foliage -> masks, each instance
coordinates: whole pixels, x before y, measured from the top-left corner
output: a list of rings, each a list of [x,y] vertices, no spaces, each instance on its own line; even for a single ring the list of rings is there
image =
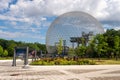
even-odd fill
[[[14,47],[16,47],[16,43],[15,45],[14,41],[10,41],[9,45],[7,49],[8,53],[9,53],[8,56],[13,56],[14,52]]]
[[[91,57],[95,57],[96,45],[95,39],[93,37],[89,42],[89,44],[86,50],[86,56],[87,54],[89,58],[90,57],[91,59]]]
[[[62,43],[63,45],[63,41],[64,40],[60,39],[58,45],[57,46],[57,50],[58,54],[61,54],[63,50]]]
[[[120,53],[119,49],[120,51],[120,37],[119,36],[115,36],[114,41],[114,50],[116,59],[117,61],[118,56]]]
[[[3,50],[1,48],[2,52],[1,50],[2,53],[0,53],[0,57],[3,53],[3,51],[4,50],[7,50],[8,51],[8,55],[6,56],[12,57],[14,52],[14,47],[18,46],[19,47],[24,47],[28,46],[30,51],[35,50],[40,51],[41,50],[46,51],[46,46],[43,44],[37,43],[39,42],[31,43],[27,43],[19,41],[19,42],[12,40],[10,40],[0,39],[0,44],[3,49]]]
[[[96,63],[93,61],[86,60],[84,59],[80,59],[77,61],[76,61],[72,59],[69,59],[65,58],[67,59],[59,58],[50,59],[52,58],[45,58],[47,59],[43,59],[36,61],[35,61],[29,64],[34,65],[94,65]]]
[[[0,56],[4,55],[3,54],[3,49],[1,45],[0,46]]]
[[[120,55],[120,30],[109,29],[111,30],[107,30],[106,33],[103,34],[106,38],[107,36],[106,41],[108,45],[107,50],[107,55],[106,56],[110,57],[114,56],[115,57],[119,57]]]
[[[117,61],[113,59],[101,59],[101,61],[99,61],[95,59],[93,61],[98,65],[108,65],[108,64],[112,65],[116,64],[120,64],[120,60],[117,60]]]
[[[75,48],[75,53],[77,56],[81,56],[85,55],[85,57],[98,58],[98,59],[103,58],[111,58],[113,57],[117,59],[120,57],[120,30],[109,29],[103,34],[98,34],[92,38],[89,42],[88,40],[88,45],[85,45],[85,40],[82,36],[81,43],[81,45],[79,47]]]
[[[73,48],[69,48],[68,55],[69,57],[73,57],[77,55],[75,55],[75,50]]]
[[[6,50],[4,50],[3,55],[5,58],[8,54],[8,51]]]
[[[120,60],[117,60],[117,61],[113,59],[111,59],[101,58],[100,62],[98,59],[94,58],[87,58],[75,60],[71,59],[67,59],[66,57],[66,59],[60,58],[53,58],[55,59],[51,58],[45,58],[47,59],[43,59],[36,61],[35,61],[29,64],[34,65],[102,65],[115,64],[120,64]]]
[[[12,60],[14,58],[12,57],[0,57],[0,60]]]
[[[96,48],[97,51],[95,52],[97,52],[99,59],[102,54],[107,52],[107,49],[108,45],[105,40],[105,36],[104,38],[103,34],[98,34],[95,39],[97,40],[96,45],[97,50]]]
[[[79,57],[83,57],[86,51],[86,46],[82,45],[78,47],[75,49],[76,56],[77,55]]]

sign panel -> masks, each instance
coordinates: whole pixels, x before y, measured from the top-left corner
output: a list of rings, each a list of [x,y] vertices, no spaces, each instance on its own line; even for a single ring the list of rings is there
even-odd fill
[[[18,56],[24,56],[26,52],[26,48],[16,48],[16,56],[20,57]]]

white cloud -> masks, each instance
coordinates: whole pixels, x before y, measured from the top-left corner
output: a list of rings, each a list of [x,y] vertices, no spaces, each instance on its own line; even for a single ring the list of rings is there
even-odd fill
[[[41,18],[42,21],[46,21],[47,19],[43,17],[44,18]]]
[[[49,0],[35,0],[31,1],[25,0],[18,0],[17,4],[13,5],[10,6],[10,10],[9,15],[14,16],[18,16],[23,18],[27,17],[31,19],[35,18],[36,17],[45,16],[54,15],[58,15],[62,14],[66,12],[73,11],[83,11],[88,13],[99,19],[106,19],[110,17],[112,17],[112,19],[116,19],[120,15],[118,14],[120,11],[120,1],[118,0],[51,0],[53,1]],[[115,15],[116,17],[114,18],[113,16]]]
[[[114,29],[116,30],[120,30],[120,25],[119,27],[115,27]]]
[[[0,34],[3,34],[1,35],[0,36],[0,38],[11,38],[9,39],[18,38],[22,38],[20,39],[24,38],[28,38],[39,39],[45,39],[45,37],[41,35],[40,34],[38,38],[38,35],[25,33],[19,32],[14,32],[4,31],[0,30]]]
[[[18,32],[9,32],[0,30],[0,34],[3,34],[1,35],[0,36],[2,38],[14,38],[22,36],[23,36],[25,35]]]
[[[40,21],[44,19],[44,18],[41,17],[48,16],[54,16],[62,14],[67,12],[74,11],[81,11],[86,12],[92,15],[98,19],[101,20],[119,20],[120,22],[120,15],[119,17],[120,11],[120,0],[51,0],[53,1],[49,0],[31,0],[33,1],[25,0],[18,0],[18,2],[17,3],[10,6],[10,11],[8,12],[4,15],[1,16],[6,17],[4,16],[8,17],[11,20],[25,21],[26,22],[33,23],[39,25],[41,24],[38,24]],[[6,2],[7,5],[9,2],[9,0],[2,0],[2,4]]]
[[[26,22],[30,22],[30,19],[28,18],[18,18],[11,16],[6,16],[8,15],[4,16],[6,15],[0,15],[0,19],[3,20],[15,21]]]
[[[106,32],[107,29],[111,29],[120,30],[120,23],[118,22],[114,22],[110,21],[112,22],[107,22],[102,24]]]
[[[0,0],[0,11],[4,11],[3,10],[8,8],[9,2],[11,2],[11,0]]]
[[[120,11],[120,0],[108,0],[108,3],[107,1],[108,6],[106,10],[109,14],[109,17],[108,15],[107,20],[110,20],[113,21],[111,20],[116,21],[120,21],[120,15],[119,17]]]

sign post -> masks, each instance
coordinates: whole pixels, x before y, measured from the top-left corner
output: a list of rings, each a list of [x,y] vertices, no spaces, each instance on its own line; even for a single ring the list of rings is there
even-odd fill
[[[28,65],[28,47],[26,47],[26,52],[24,56],[24,65]]]
[[[16,66],[16,46],[14,49],[13,61],[12,66]]]
[[[12,66],[16,66],[16,57],[19,57],[23,59],[24,61],[24,67],[25,69],[28,64],[28,57],[29,47],[15,47],[14,50],[13,61]]]

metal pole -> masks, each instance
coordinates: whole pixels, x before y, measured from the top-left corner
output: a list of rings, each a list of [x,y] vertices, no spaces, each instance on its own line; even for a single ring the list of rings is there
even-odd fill
[[[74,50],[74,42],[72,42],[72,47]]]
[[[13,61],[12,66],[16,66],[16,46],[14,49]]]
[[[24,56],[24,65],[28,65],[28,49],[30,48],[26,47],[26,52]]]
[[[35,62],[37,57],[36,55],[37,51],[35,49]]]

